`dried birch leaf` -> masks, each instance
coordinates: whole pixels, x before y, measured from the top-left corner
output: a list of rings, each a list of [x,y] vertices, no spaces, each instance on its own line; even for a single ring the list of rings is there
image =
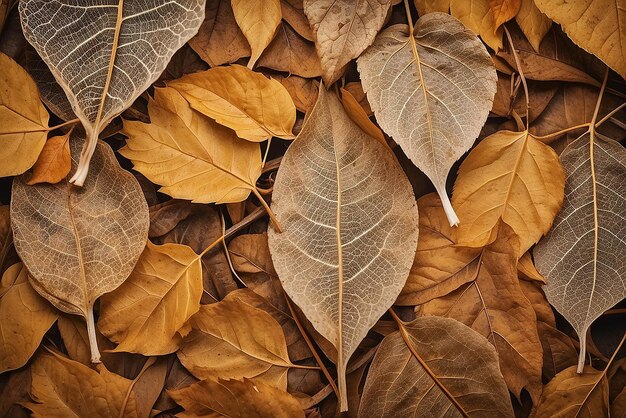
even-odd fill
[[[453,17],[442,13],[432,13],[418,19],[413,37],[409,36],[409,28],[405,25],[394,25],[380,33],[373,44],[357,61],[364,89],[380,126],[400,145],[412,162],[430,178],[441,198],[451,225],[458,225],[458,219],[450,203],[445,188],[446,180],[452,164],[471,147],[489,113],[496,90],[497,78],[494,66],[485,48],[476,36]]]
[[[596,133],[587,133],[569,145],[560,157],[566,174],[564,204],[554,223],[552,230],[535,248],[533,253],[537,267],[548,283],[544,290],[549,301],[573,326],[580,338],[580,353],[578,369],[581,373],[585,360],[587,331],[592,322],[603,313],[626,297],[626,266],[622,257],[626,252],[626,243],[623,239],[626,234],[626,169],[626,150],[618,143]]]
[[[189,323],[192,329],[184,338],[177,355],[183,365],[196,377],[202,379],[214,378],[237,379],[248,378],[268,384],[283,390],[287,389],[287,372],[290,367],[296,367],[289,360],[285,338],[280,324],[269,314],[237,299],[233,291],[223,301],[209,305],[202,305],[198,313],[191,317]]]
[[[22,367],[31,357],[39,345],[44,335],[57,319],[59,313],[32,288],[27,279],[28,274],[22,263],[17,263],[7,269],[2,276],[0,284],[0,373]]]
[[[624,78],[626,78],[626,30],[624,30],[626,5],[624,0],[592,0],[576,2],[557,2],[549,0],[535,0],[536,6],[551,19],[560,24],[563,30],[578,46],[595,55]]]
[[[188,246],[176,244],[154,245],[149,241],[129,278],[114,291],[102,297],[98,325],[99,330],[113,341],[119,343],[114,351],[131,352],[151,356],[168,354],[177,350],[182,339],[177,331],[183,327],[189,318],[199,310],[202,293],[202,269],[199,256]]]
[[[173,88],[155,89],[155,99],[149,101],[148,109],[152,123],[146,124],[136,121],[124,121],[124,134],[128,136],[126,146],[120,150],[121,154],[132,161],[135,169],[152,181],[163,186],[160,191],[177,198],[187,199],[200,203],[212,203],[237,202],[245,200],[255,188],[255,183],[261,172],[261,155],[259,145],[239,139],[233,131],[218,124],[192,109],[182,96]]]
[[[59,354],[41,353],[31,367],[32,381],[32,397],[34,401],[23,404],[32,411],[32,416],[37,418],[52,417],[114,417],[123,416],[129,418],[139,418],[136,409],[136,396],[132,391],[126,400],[132,381],[110,372],[100,364],[97,371],[90,368],[78,362],[65,358]]]
[[[253,1],[245,0],[231,0],[232,9],[236,21],[242,32],[248,41],[251,48],[251,56],[247,67],[252,68],[265,49],[273,39],[282,17],[280,0],[257,0]]]
[[[400,330],[385,337],[377,351],[367,377],[359,412],[359,418],[370,418],[436,416],[509,417],[514,416],[508,391],[499,368],[497,355],[492,345],[481,335],[455,320],[435,317],[423,317],[403,326]]]
[[[66,134],[53,137],[47,140],[38,158],[33,167],[33,174],[26,184],[31,185],[41,183],[49,183],[54,184],[59,182],[65,178],[69,173],[71,168],[71,159],[69,142],[72,131],[68,131]]]
[[[458,229],[458,242],[462,245],[482,247],[495,238],[493,232],[503,220],[513,229],[520,243],[517,254],[518,259],[549,230],[563,202],[565,177],[558,156],[549,146],[542,143],[526,131],[520,132],[500,131],[482,140],[470,153],[460,166],[458,176],[455,183],[452,202],[461,222]]]
[[[572,366],[556,375],[545,387],[540,401],[532,416],[537,418],[546,417],[562,418],[571,417],[591,418],[596,417],[609,417],[608,398],[609,386],[604,372],[598,371],[588,366],[584,370],[583,374],[577,373],[576,367]]]
[[[167,392],[179,404],[185,408],[185,412],[176,414],[180,418],[210,417],[218,415],[236,418],[304,418],[305,415],[297,399],[288,393],[265,384],[247,379],[241,380],[217,380],[207,379],[181,389]]]
[[[99,135],[109,122],[123,111],[160,76],[173,54],[196,33],[204,17],[203,0],[177,0],[155,4],[144,1],[103,1],[79,4],[70,0],[26,0],[20,2],[19,7],[24,35],[49,67],[71,102],[74,111],[85,127],[87,137],[77,170],[70,182],[80,186],[84,184]]]
[[[358,57],[365,49],[371,45],[382,26],[392,3],[392,0],[304,0],[304,10],[314,34],[317,51],[321,61],[324,83],[329,87],[342,75],[347,64],[353,59]]]
[[[499,235],[494,242],[483,248],[480,258],[478,271],[474,280],[442,298],[431,300],[419,308],[421,314],[443,316],[459,320],[487,338],[494,346],[498,354],[501,370],[508,387],[519,400],[522,389],[527,389],[535,405],[538,401],[541,393],[542,348],[537,329],[537,318],[532,306],[523,293],[517,277],[516,262],[515,236],[510,227],[503,223],[499,228]]]
[[[99,362],[99,354],[96,342],[93,307],[97,298],[121,285],[131,272],[145,245],[149,224],[148,209],[140,187],[133,175],[120,168],[111,149],[107,144],[101,142],[97,145],[92,161],[92,171],[83,188],[78,188],[66,181],[55,185],[43,184],[31,186],[26,185],[27,175],[15,179],[12,192],[11,219],[17,251],[32,276],[30,280],[35,290],[64,312],[83,316],[87,321],[92,352],[92,361]],[[71,144],[73,169],[77,165],[81,143],[76,135]]]
[[[441,202],[436,194],[432,193],[422,197],[418,200],[420,237],[414,261],[406,283],[395,304],[413,306],[422,304],[435,298],[442,297],[457,289],[464,284],[474,280],[479,269],[481,249],[465,247],[457,245],[457,228],[450,227],[442,207]]]
[[[274,136],[289,140],[294,137],[292,131],[296,115],[295,107],[288,92],[278,81],[269,79],[261,74],[239,65],[232,65],[227,67],[219,67],[186,76],[167,84],[180,92],[194,109],[212,118],[217,122],[236,131],[239,137],[250,141],[259,142]]]
[[[272,207],[284,230],[281,234],[269,229],[269,245],[275,268],[286,292],[302,310],[318,332],[332,343],[338,352],[337,363],[342,411],[347,408],[345,375],[347,362],[369,330],[396,298],[405,282],[416,249],[418,230],[418,214],[410,184],[391,152],[381,144],[367,136],[346,114],[338,98],[321,87],[318,99],[297,139],[286,152],[277,175],[273,196]]]
[[[39,92],[36,84],[26,71],[8,56],[0,52],[0,66],[2,70],[0,74],[0,141],[2,145],[0,149],[0,177],[19,175],[29,169],[36,161],[45,144],[48,133],[48,127],[49,115],[39,98]]]

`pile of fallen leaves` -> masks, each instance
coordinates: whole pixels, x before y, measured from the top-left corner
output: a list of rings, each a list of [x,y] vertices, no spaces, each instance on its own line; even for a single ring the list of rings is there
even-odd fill
[[[0,417],[332,417],[342,413],[349,417],[575,417],[626,416],[626,320],[626,151],[620,142],[626,137],[624,0],[162,0],[0,0],[0,231]]]

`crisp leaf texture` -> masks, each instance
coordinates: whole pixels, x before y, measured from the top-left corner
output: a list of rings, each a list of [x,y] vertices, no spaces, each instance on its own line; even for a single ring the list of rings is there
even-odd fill
[[[272,40],[282,17],[281,10],[280,0],[257,0],[253,1],[245,0],[231,0],[233,12],[236,21],[250,45],[252,54],[247,67],[252,68],[262,53]]]
[[[401,293],[395,303],[399,305],[420,305],[432,299],[444,296],[460,287],[464,284],[474,280],[478,272],[482,250],[478,248],[471,248],[458,245],[457,235],[458,229],[450,226],[443,210],[440,200],[436,194],[432,193],[422,197],[418,200],[420,237],[415,258],[407,281]]]
[[[468,28],[481,37],[484,42],[492,49],[496,52],[502,48],[502,29],[496,25],[496,21],[491,9],[491,2],[495,0],[449,0],[450,13],[464,24]]]
[[[80,119],[87,133],[87,138],[77,171],[70,181],[80,186],[84,183],[92,155],[96,147],[98,136],[111,120],[123,111],[160,76],[174,53],[196,33],[204,18],[204,0],[177,0],[157,3],[149,0],[122,1],[114,0],[98,0],[78,3],[74,0],[27,0],[20,2],[19,8],[23,31],[26,38],[49,67],[71,102],[74,112]]]
[[[409,34],[409,28],[405,25],[394,25],[380,33],[373,44],[357,61],[364,89],[380,126],[400,145],[411,161],[431,179],[442,200],[451,225],[458,224],[458,219],[451,206],[445,190],[446,180],[452,164],[472,145],[487,117],[496,91],[497,78],[494,66],[484,46],[475,35],[456,19],[444,13],[431,13],[419,19],[415,25],[413,38]]]
[[[557,155],[552,148],[542,143],[526,131],[520,132],[500,131],[482,140],[470,153],[461,165],[454,187],[452,203],[459,217],[458,242],[463,245],[483,246],[493,239],[493,230],[503,221],[512,227],[520,243],[518,257],[520,257],[549,230],[563,202],[565,176]]]
[[[217,413],[221,416],[236,418],[304,418],[305,415],[297,399],[290,394],[259,382],[254,383],[246,378],[242,381],[236,380],[217,380],[207,379],[176,391],[168,392],[176,402],[185,408],[185,412],[176,415],[181,418],[209,417]]]
[[[115,351],[127,351],[150,356],[167,354],[177,350],[182,339],[177,331],[183,327],[189,318],[199,310],[202,293],[202,269],[199,256],[188,246],[176,244],[154,245],[149,241],[129,278],[114,291],[102,297],[98,325],[99,330],[113,341],[119,343]]]
[[[580,339],[579,372],[584,364],[587,331],[592,322],[608,309],[626,297],[626,265],[622,257],[626,252],[626,244],[623,238],[626,234],[626,169],[626,150],[618,143],[595,133],[594,138],[587,133],[569,145],[560,156],[566,175],[564,207],[556,218],[553,230],[535,247],[534,256],[538,270],[547,279],[547,285],[544,289],[548,300],[572,324]]]
[[[292,131],[296,115],[295,107],[289,93],[278,81],[269,79],[261,74],[239,65],[232,65],[227,67],[219,67],[185,76],[168,84],[180,92],[194,109],[214,119],[219,123],[236,131],[238,137],[259,143],[274,136],[291,140],[294,136]]]
[[[125,397],[130,389],[131,381],[109,371],[101,364],[96,371],[80,363],[63,357],[59,354],[42,353],[36,359],[31,368],[32,382],[32,395],[34,402],[28,402],[24,406],[32,411],[32,416],[38,418],[59,417],[114,417],[123,416],[129,418],[139,418],[136,409],[136,396],[132,391],[126,401]]]
[[[43,183],[57,183],[64,179],[69,173],[71,169],[71,157],[69,144],[70,136],[72,131],[68,131],[66,134],[53,137],[47,140],[38,158],[33,167],[33,174],[29,180],[28,185]]]
[[[495,27],[498,28],[503,24],[516,16],[520,9],[522,0],[489,0],[490,8],[495,20]]]
[[[536,52],[539,51],[540,45],[544,37],[548,32],[552,25],[552,21],[539,10],[536,5],[534,0],[522,0],[520,8],[515,18],[516,22],[520,27],[522,31]]]
[[[292,365],[289,359],[285,337],[279,323],[269,314],[237,299],[237,291],[230,293],[223,301],[209,305],[202,305],[198,313],[190,319],[191,331],[184,338],[177,355],[183,365],[195,376],[201,379],[215,378],[236,379],[249,378],[286,390],[287,386],[287,371]]]
[[[410,184],[394,157],[387,148],[364,133],[346,114],[338,98],[321,87],[317,102],[296,140],[286,152],[276,179],[271,207],[283,226],[283,234],[269,229],[269,244],[274,265],[285,290],[321,334],[333,344],[338,352],[337,362],[342,410],[347,408],[345,374],[347,362],[369,330],[396,298],[405,283],[416,248],[418,232],[418,214]]]
[[[67,181],[54,185],[44,184],[27,186],[28,174],[15,179],[12,190],[11,219],[17,251],[32,276],[30,280],[35,290],[64,312],[81,315],[86,318],[92,345],[92,360],[99,361],[99,355],[95,341],[93,306],[98,297],[117,288],[130,274],[145,245],[149,224],[148,210],[141,188],[132,174],[120,168],[111,149],[107,144],[101,142],[97,145],[92,162],[92,173],[87,179],[83,188],[75,188]],[[74,169],[77,164],[81,144],[78,137],[74,137],[71,146]]]
[[[19,175],[29,169],[35,162],[46,143],[49,115],[39,98],[39,92],[36,84],[26,71],[8,56],[0,52],[0,111],[0,141],[2,145],[0,149],[0,177]]]
[[[2,276],[0,284],[0,373],[22,367],[33,354],[39,345],[44,335],[57,319],[59,313],[32,288],[28,281],[28,274],[22,263],[17,263],[7,269]]]
[[[318,53],[321,60],[324,82],[328,86],[335,82],[343,73],[347,64],[353,59],[358,57],[365,49],[371,45],[382,26],[392,3],[390,0],[304,0],[304,11],[312,28]]]
[[[626,0],[588,0],[571,2],[547,0],[535,0],[537,7],[550,18],[560,25],[565,33],[579,46],[598,57],[619,74],[626,79]]]
[[[437,416],[514,417],[507,388],[499,369],[497,353],[484,337],[455,320],[435,317],[421,317],[410,323],[402,326],[400,330],[385,337],[377,351],[368,374],[359,411],[359,417],[366,418]]]
[[[537,330],[536,315],[532,306],[523,293],[517,277],[516,262],[515,237],[512,231],[506,224],[501,224],[498,237],[492,244],[483,248],[480,258],[477,273],[473,281],[465,285],[443,297],[429,301],[420,307],[421,314],[443,316],[456,319],[469,326],[488,339],[496,348],[502,373],[509,389],[519,398],[523,388],[527,389],[534,403],[538,402],[541,392],[542,349]]]
[[[545,387],[540,402],[532,416],[537,418],[546,417],[563,418],[572,417],[589,418],[609,416],[608,403],[609,386],[605,374],[590,367],[585,367],[583,374],[577,373],[576,366],[572,366],[556,375]]]
[[[237,202],[245,200],[255,188],[256,180],[261,173],[261,155],[259,145],[239,139],[233,131],[218,124],[193,109],[177,91],[171,88],[155,89],[155,99],[149,101],[148,107],[151,120],[150,124],[133,121],[124,121],[124,132],[128,137],[126,145],[119,152],[132,161],[135,169],[156,183],[163,186],[160,191],[177,198],[187,199],[201,203],[214,203]]]

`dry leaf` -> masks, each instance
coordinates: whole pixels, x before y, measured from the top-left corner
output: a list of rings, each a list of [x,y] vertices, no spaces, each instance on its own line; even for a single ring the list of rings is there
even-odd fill
[[[304,10],[313,31],[317,51],[321,61],[324,83],[328,88],[341,77],[347,64],[353,59],[358,57],[365,49],[371,45],[383,24],[391,5],[392,0],[304,0]]]
[[[408,27],[404,25],[395,25],[381,32],[374,43],[357,61],[362,82],[379,124],[401,147],[414,164],[430,178],[441,198],[451,225],[457,225],[458,219],[451,206],[445,189],[446,181],[451,166],[473,143],[486,119],[496,91],[497,76],[492,62],[483,44],[455,18],[443,13],[431,13],[419,19],[416,24],[414,36],[410,36]]]
[[[244,57],[250,56],[250,47],[245,37],[239,28],[235,20],[231,4],[231,0],[206,0],[205,19],[199,29],[198,34],[189,40],[189,44],[198,55],[212,67],[235,62]]]
[[[482,247],[495,238],[494,230],[503,221],[513,229],[520,243],[517,254],[518,258],[550,230],[552,223],[563,203],[564,189],[564,173],[556,153],[548,146],[542,143],[526,131],[521,132],[499,131],[481,141],[461,164],[455,184],[452,202],[461,222],[458,229],[458,242],[463,245]]]
[[[89,342],[89,337],[82,318],[73,315],[61,314],[58,319],[57,326],[60,335],[68,357],[89,366],[91,365],[91,360]],[[110,352],[116,345],[105,337],[96,328],[96,334],[98,346],[102,352],[102,363],[113,372],[113,357],[131,356],[129,354],[118,354]]]
[[[505,224],[501,224],[497,239],[482,250],[477,275],[473,281],[444,297],[432,300],[418,308],[422,314],[450,317],[459,320],[484,336],[494,345],[498,354],[501,370],[508,387],[519,400],[522,389],[526,389],[536,405],[541,393],[542,350],[537,330],[537,318],[532,306],[523,293],[517,278],[516,261],[515,236],[512,230]]]
[[[285,72],[308,78],[319,77],[322,73],[321,64],[314,45],[304,39],[286,23],[281,23],[278,27],[276,35],[274,39],[257,62],[258,66]]]
[[[449,0],[451,15],[457,18],[469,29],[481,37],[484,42],[492,49],[496,52],[502,48],[502,28],[498,27],[491,9],[490,4],[492,0]]]
[[[134,168],[152,181],[163,186],[160,191],[177,198],[187,199],[201,203],[211,203],[238,202],[246,199],[255,188],[256,181],[261,172],[261,157],[259,145],[238,139],[233,131],[218,124],[192,109],[182,96],[173,88],[155,89],[155,99],[149,101],[150,124],[133,121],[124,121],[124,134],[128,136],[126,146],[119,152],[134,163]]]
[[[624,78],[626,78],[626,62],[624,58],[626,54],[626,32],[624,28],[624,12],[626,8],[626,2],[622,0],[590,0],[578,2],[556,2],[549,0],[535,0],[537,7],[550,18],[560,25],[564,31],[576,44],[599,58]]]
[[[556,375],[545,387],[539,403],[532,416],[538,418],[546,417],[561,418],[573,417],[588,418],[609,416],[608,405],[608,384],[605,374],[590,367],[586,367],[583,374],[577,373],[575,365]]]
[[[114,417],[123,416],[129,418],[139,418],[136,409],[136,397],[132,391],[126,400],[127,394],[130,390],[131,381],[108,371],[104,366],[98,365],[98,371],[54,353],[41,353],[31,367],[32,381],[32,397],[34,402],[28,402],[23,405],[33,412],[32,416],[37,418],[52,417]]]
[[[516,22],[536,52],[539,51],[540,46],[543,39],[550,29],[552,25],[552,21],[539,10],[536,5],[534,0],[521,0],[521,6],[515,18]]]
[[[359,412],[361,418],[411,417],[430,416],[514,417],[509,395],[500,370],[496,352],[486,339],[476,332],[455,320],[435,317],[423,317],[401,326],[400,330],[385,337],[378,350],[368,373]]]
[[[284,335],[281,326],[267,313],[237,299],[235,291],[220,302],[209,305],[202,305],[198,313],[188,321],[192,329],[184,338],[177,355],[183,365],[196,377],[202,379],[215,378],[234,379],[250,378],[257,382],[263,382],[283,390],[287,389],[287,372],[290,367],[295,367],[289,359]]]
[[[72,131],[70,130],[65,135],[53,137],[47,140],[38,158],[33,167],[33,173],[27,184],[30,185],[41,183],[57,183],[64,179],[69,174],[71,167],[71,159],[69,142]]]
[[[494,18],[494,22],[496,30],[498,28],[506,22],[514,18],[518,13],[521,7],[522,0],[489,0],[490,9]]]
[[[3,144],[0,148],[0,177],[13,176],[23,173],[34,165],[47,139],[49,115],[39,98],[39,94],[37,86],[27,72],[8,56],[0,52],[0,67],[2,71],[0,75],[0,140]]]
[[[517,267],[520,278],[530,281],[534,281],[542,284],[542,285],[546,284],[545,278],[537,271],[531,256],[530,252],[526,252],[518,261]]]
[[[270,80],[261,74],[239,65],[233,65],[226,67],[218,67],[206,71],[185,76],[167,84],[180,92],[189,102],[194,109],[214,119],[219,123],[236,131],[240,138],[258,142],[268,139],[274,136],[285,139],[292,139],[296,113],[294,104],[285,88],[277,80]]]
[[[100,307],[100,317],[97,325],[101,332],[115,342],[119,343],[115,351],[139,353],[147,356],[162,355],[174,352],[178,349],[182,339],[177,331],[183,327],[189,318],[199,310],[202,293],[202,269],[199,256],[189,247],[177,244],[154,245],[149,241],[129,278],[114,291],[102,297]]]
[[[10,266],[20,261],[19,258],[15,252],[13,244],[13,235],[10,222],[10,205],[0,205],[0,275]]]
[[[280,0],[257,0],[253,1],[245,0],[231,0],[232,9],[236,21],[242,32],[248,41],[251,48],[251,56],[247,67],[252,68],[265,49],[273,39],[282,17]]]
[[[185,412],[176,414],[181,418],[212,417],[217,413],[221,416],[236,418],[304,418],[305,415],[297,399],[288,393],[265,384],[248,380],[217,380],[207,379],[185,388],[169,392],[176,402],[185,408]]]
[[[64,312],[80,315],[86,319],[89,332],[93,362],[99,361],[99,354],[96,342],[93,306],[98,297],[117,288],[130,274],[146,242],[149,223],[147,206],[140,187],[133,175],[119,167],[111,148],[106,144],[100,141],[93,156],[91,174],[82,188],[73,187],[67,180],[56,185],[43,184],[26,186],[27,175],[15,179],[12,192],[11,219],[17,251],[32,276],[30,280],[35,290]],[[77,167],[81,144],[76,136],[71,143],[73,169]]]
[[[365,110],[348,90],[341,88],[341,95],[342,103],[347,114],[363,131],[383,144],[383,145],[388,146],[383,133],[369,118]]]
[[[462,285],[475,279],[479,268],[481,249],[465,247],[457,245],[457,228],[450,227],[442,207],[441,202],[436,194],[432,193],[418,199],[420,237],[415,258],[407,281],[401,293],[395,303],[399,305],[406,305],[413,306],[422,304],[432,299],[444,296],[458,288]]]
[[[342,88],[348,91],[357,101],[364,110],[369,118],[373,116],[373,112],[369,103],[367,99],[366,95],[360,82],[352,82],[347,84]]]
[[[44,335],[57,319],[58,313],[49,303],[33,290],[27,279],[28,273],[21,263],[10,266],[4,273],[0,282],[0,373],[22,367],[31,357],[39,345]]]
[[[626,417],[626,387],[612,400],[610,407],[610,416],[616,418],[622,418]]]
[[[552,230],[535,248],[533,253],[537,267],[548,283],[544,290],[549,301],[573,326],[580,338],[580,353],[578,371],[582,371],[585,360],[587,331],[592,322],[608,309],[626,297],[625,276],[623,256],[626,252],[626,242],[622,239],[626,234],[626,182],[626,151],[619,143],[595,133],[592,137],[589,132],[570,144],[560,157],[566,174],[564,206],[554,222]]]
[[[308,79],[292,75],[287,77],[279,75],[273,77],[280,82],[286,89],[289,93],[293,100],[294,104],[298,110],[304,113],[308,113],[312,109],[316,102],[319,88],[319,84],[316,80]]]
[[[281,8],[283,19],[302,37],[310,41],[314,41],[314,36],[309,24],[308,20],[304,12],[303,0],[281,0]]]
[[[86,179],[90,161],[96,147],[98,137],[108,123],[133,103],[135,99],[159,77],[174,53],[194,35],[202,22],[204,13],[202,0],[177,0],[154,6],[143,2],[122,2],[108,7],[95,4],[78,5],[70,0],[26,0],[20,2],[19,9],[24,35],[49,67],[71,102],[74,111],[85,127],[87,137],[77,171],[69,181],[81,187]]]
[[[337,362],[342,411],[347,408],[345,376],[347,362],[369,330],[397,297],[407,277],[417,242],[417,210],[410,185],[392,153],[380,143],[373,140],[349,119],[337,97],[321,87],[318,100],[296,140],[286,152],[277,175],[271,206],[283,227],[282,233],[269,229],[269,244],[274,265],[286,292],[301,309],[318,332],[331,342],[339,352]]]

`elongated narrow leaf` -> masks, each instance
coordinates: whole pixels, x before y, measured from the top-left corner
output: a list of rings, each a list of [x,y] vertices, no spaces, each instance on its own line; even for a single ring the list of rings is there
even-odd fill
[[[486,339],[475,331],[455,320],[436,317],[421,317],[410,323],[401,326],[401,330],[385,337],[378,350],[369,371],[359,411],[359,418],[414,417],[429,416],[513,417],[513,412],[507,388],[499,368],[497,353]]]
[[[86,179],[90,161],[96,147],[98,136],[110,121],[131,105],[136,98],[158,78],[175,52],[196,33],[203,20],[204,0],[176,0],[164,2],[141,0],[96,0],[88,2],[78,2],[74,0],[26,0],[20,2],[19,8],[24,35],[49,67],[68,97],[76,114],[80,118],[87,133],[87,138],[78,169],[70,181],[80,186]]]
[[[618,143],[595,133],[592,139],[589,132],[569,145],[560,157],[566,174],[564,205],[549,234],[535,247],[534,254],[538,270],[546,279],[548,285],[544,288],[548,301],[572,324],[580,339],[580,355],[578,369],[580,373],[584,367],[587,329],[601,314],[626,297],[626,265],[623,258],[626,253],[626,221],[626,150]]]
[[[497,78],[494,66],[485,48],[478,38],[455,18],[443,13],[431,13],[419,19],[416,24],[414,36],[410,36],[408,25],[394,25],[380,33],[373,44],[357,61],[364,89],[380,126],[400,145],[411,161],[431,179],[442,200],[451,225],[457,225],[458,219],[451,206],[445,190],[446,181],[451,165],[469,149],[478,135],[491,107],[496,90]]]
[[[369,330],[397,297],[405,282],[415,253],[418,231],[418,214],[410,184],[394,157],[385,146],[369,137],[347,116],[338,98],[321,87],[316,104],[297,139],[286,152],[277,176],[273,196],[272,207],[283,226],[283,234],[269,229],[269,244],[274,265],[285,290],[321,334],[333,344],[338,352],[337,362],[342,410],[347,408],[345,373],[348,360]]]
[[[64,312],[80,315],[86,318],[92,347],[92,361],[99,361],[94,325],[93,306],[98,297],[117,288],[129,276],[145,245],[149,225],[148,208],[139,184],[132,174],[120,168],[111,149],[107,144],[100,142],[95,151],[90,175],[82,188],[75,187],[66,180],[55,185],[43,184],[27,186],[28,174],[15,179],[13,184],[11,207],[11,220],[17,252],[32,275],[30,279],[35,290]],[[74,136],[71,141],[72,165],[76,170],[81,144],[80,137]]]
[[[124,132],[128,137],[126,146],[119,152],[132,161],[135,169],[152,181],[163,186],[160,191],[177,198],[187,199],[201,203],[226,203],[243,201],[248,197],[261,173],[261,155],[259,145],[238,138],[233,131],[218,124],[192,109],[180,94],[172,88],[155,89],[155,99],[149,101],[148,107],[151,120],[149,124],[133,121],[124,121]]]

